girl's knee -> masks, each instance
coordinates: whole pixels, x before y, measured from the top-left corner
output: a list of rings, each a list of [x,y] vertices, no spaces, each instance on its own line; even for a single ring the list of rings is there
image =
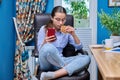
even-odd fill
[[[54,53],[56,49],[57,48],[53,47],[55,46],[49,43],[45,43],[47,44],[44,44],[40,51],[38,52],[40,53],[44,53],[42,54],[49,53]]]
[[[83,56],[79,56],[80,61],[82,58],[82,61],[86,63],[87,64],[88,64],[92,61],[91,60],[89,55],[81,55]]]
[[[85,57],[85,61],[87,62],[88,65],[91,61],[90,56],[88,55],[86,55]]]

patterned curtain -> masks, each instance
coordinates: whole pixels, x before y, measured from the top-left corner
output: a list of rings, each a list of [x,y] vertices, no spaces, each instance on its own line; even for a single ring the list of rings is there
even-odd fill
[[[47,2],[47,0],[16,0],[16,18],[14,18],[14,21],[17,34],[16,47],[15,55],[14,70],[14,80],[29,80],[33,79],[31,77],[31,73],[28,65],[28,61],[29,57],[28,50],[25,49],[25,43],[26,43],[32,40],[34,37],[33,30],[34,32],[33,23],[34,19],[34,15],[37,13],[42,13],[44,12],[46,8],[45,9]]]

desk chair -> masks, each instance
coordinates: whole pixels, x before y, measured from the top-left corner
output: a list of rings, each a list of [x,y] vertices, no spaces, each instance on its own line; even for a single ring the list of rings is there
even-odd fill
[[[38,58],[37,42],[37,38],[38,32],[41,26],[45,25],[50,19],[50,14],[36,14],[34,18],[34,28],[35,32],[34,30],[35,36],[34,34],[35,38],[35,49],[33,55],[36,57],[34,58]],[[76,73],[71,76],[64,76],[53,80],[89,80],[90,79],[90,75],[87,69],[88,69],[89,66],[88,64],[88,67],[84,68],[83,70]],[[77,50],[76,52],[75,48],[71,45],[69,44],[64,48],[63,53],[63,55],[66,57],[70,56],[74,56],[78,54],[79,53],[81,53],[83,55],[88,55],[88,53],[82,49],[81,50]],[[67,15],[66,21],[65,25],[69,25],[73,26],[74,22],[74,19],[72,15]],[[40,70],[40,66],[38,63],[37,68],[35,68],[35,74],[38,79],[39,80],[40,79],[40,75],[42,71]]]

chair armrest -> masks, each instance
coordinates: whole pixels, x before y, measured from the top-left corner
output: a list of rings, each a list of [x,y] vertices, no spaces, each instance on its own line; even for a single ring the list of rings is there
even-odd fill
[[[74,53],[76,54],[80,54],[79,53],[83,55],[88,55],[88,52],[82,49],[78,50]]]

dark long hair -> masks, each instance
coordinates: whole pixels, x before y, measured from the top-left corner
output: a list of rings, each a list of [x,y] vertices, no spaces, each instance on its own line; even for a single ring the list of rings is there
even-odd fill
[[[52,19],[55,15],[55,13],[60,12],[58,13],[63,13],[67,14],[65,8],[61,6],[57,6],[55,7],[54,7],[51,13],[51,15]],[[51,27],[53,27],[53,21],[51,19],[48,24],[47,23],[46,28]]]

